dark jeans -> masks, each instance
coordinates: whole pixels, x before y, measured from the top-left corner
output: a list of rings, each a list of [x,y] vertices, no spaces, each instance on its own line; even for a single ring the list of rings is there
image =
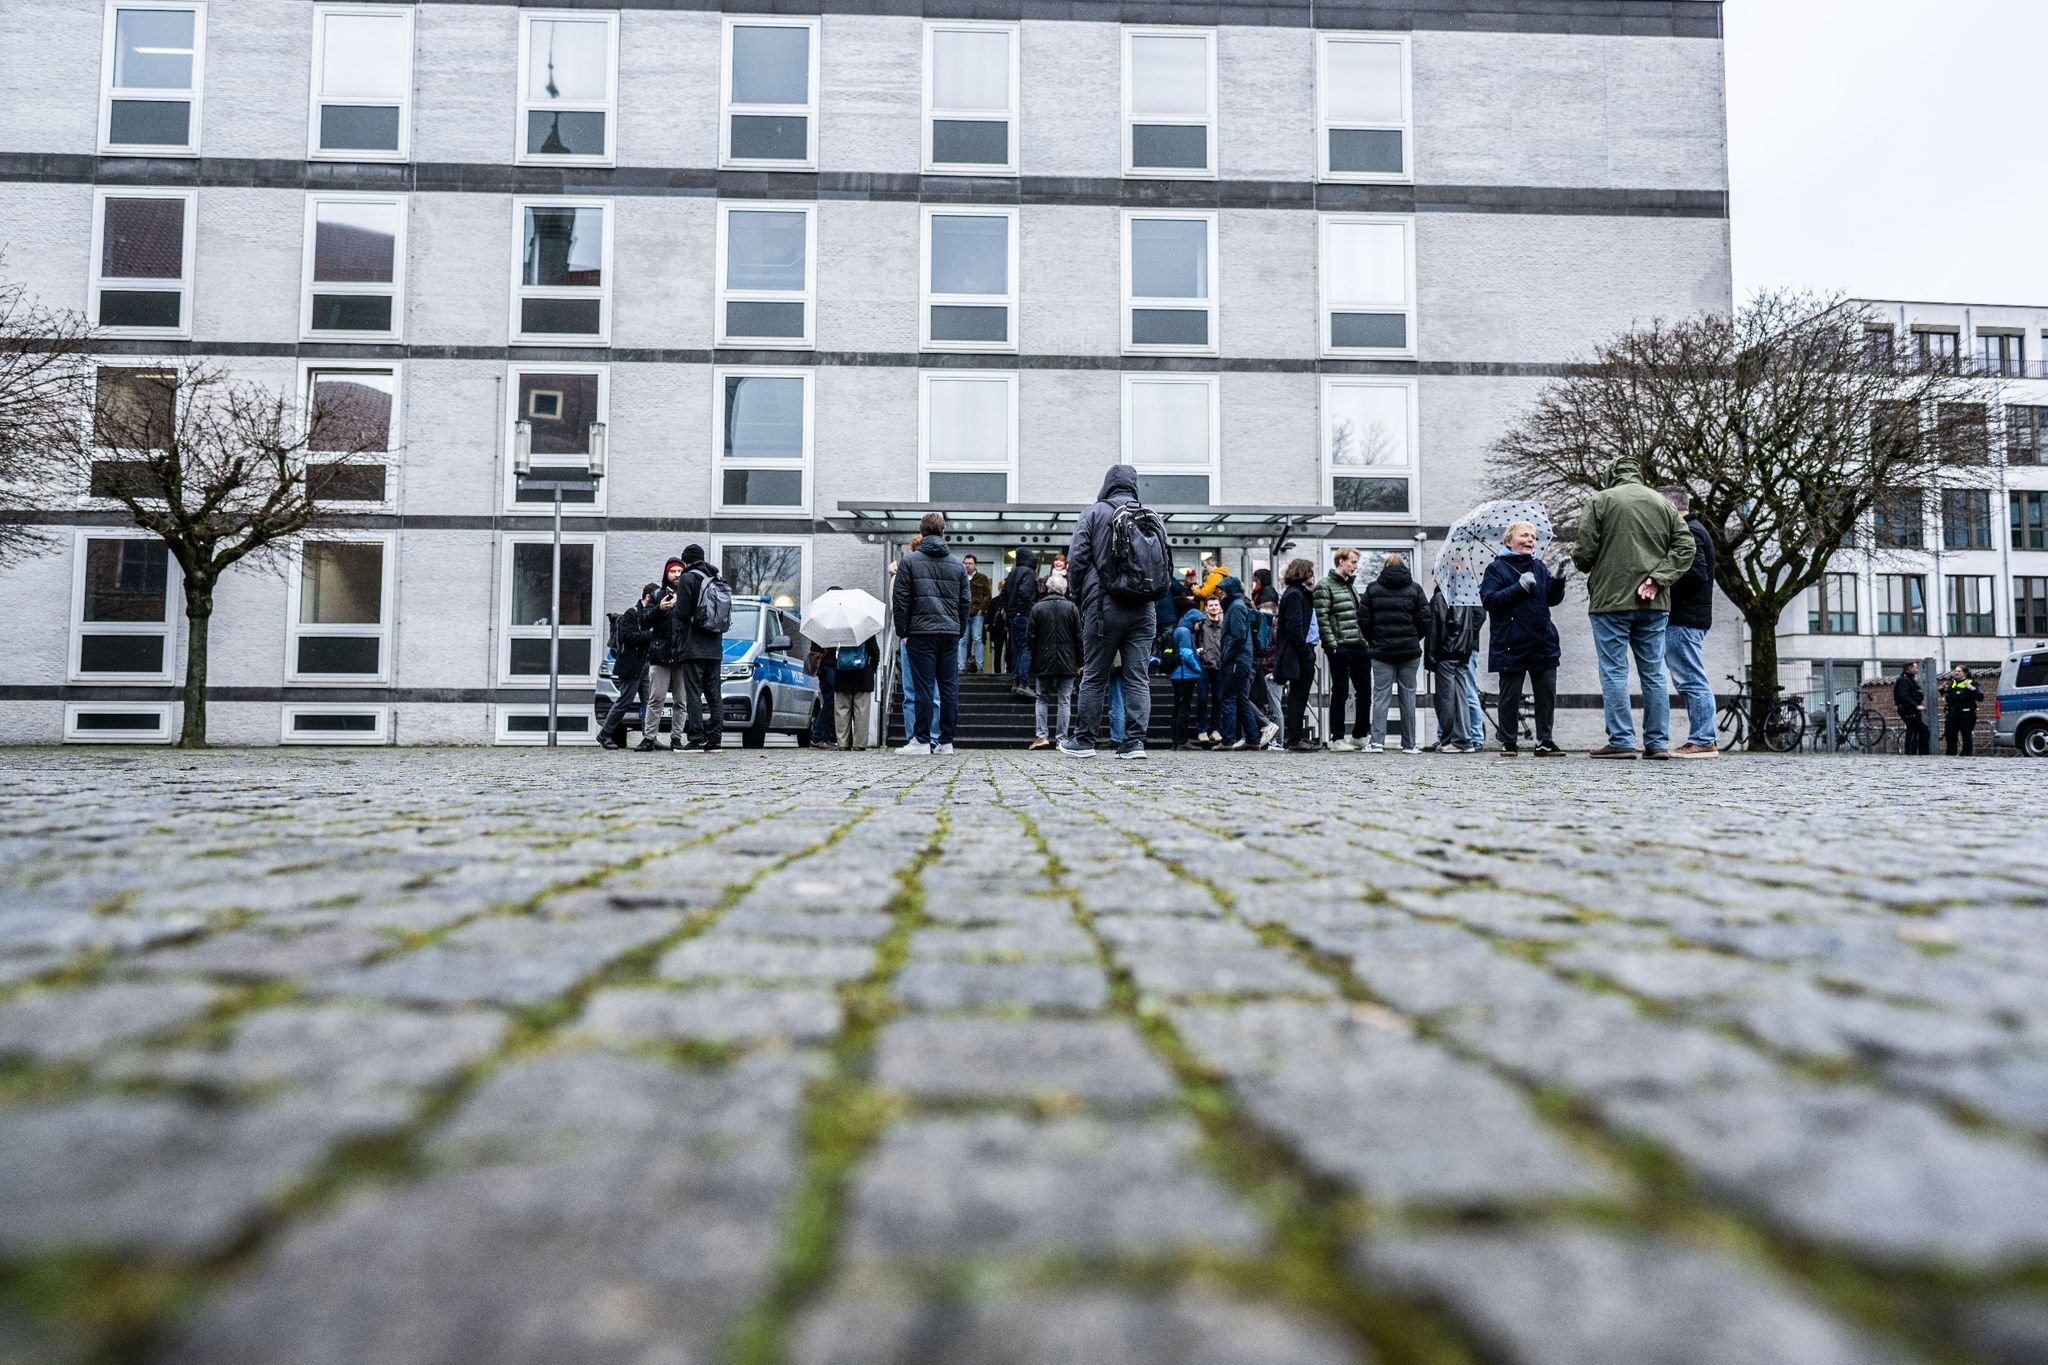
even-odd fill
[[[1204,665],[1202,675],[1198,682],[1196,730],[1199,735],[1219,730],[1222,695],[1222,677],[1220,669]]]
[[[1548,668],[1530,671],[1504,671],[1500,673],[1499,735],[1502,746],[1508,749],[1517,748],[1522,690],[1526,678],[1533,691],[1537,743],[1552,743],[1555,702],[1556,669]]]
[[[1348,648],[1328,653],[1331,682],[1329,701],[1329,740],[1333,741],[1346,737],[1345,716],[1346,702],[1355,694],[1355,710],[1351,734],[1362,740],[1368,736],[1370,729],[1369,713],[1371,692],[1371,655],[1363,648]],[[1295,728],[1290,725],[1290,743]]]
[[[1218,728],[1225,744],[1235,743],[1240,737],[1249,742],[1256,737],[1256,725],[1250,693],[1252,670],[1249,662],[1234,662],[1223,667]]]
[[[1305,714],[1314,679],[1310,675],[1286,681],[1283,704],[1285,720],[1283,735],[1284,742],[1292,746],[1306,739]],[[1334,700],[1332,706],[1332,736],[1336,734],[1336,727],[1341,725],[1341,711]],[[1362,710],[1365,694],[1361,689],[1360,697]]]
[[[1974,756],[1974,732],[1976,724],[1975,711],[1964,713],[1950,711],[1945,715],[1944,748],[1947,756]]]
[[[693,737],[701,737],[707,747],[716,747],[722,743],[724,716],[721,675],[722,659],[694,659],[684,661],[680,666],[684,675],[688,733]]]
[[[1172,681],[1173,703],[1171,742],[1176,746],[1189,742],[1197,731],[1199,720],[1198,697],[1199,678],[1177,678]]]
[[[1012,661],[1015,686],[1026,687],[1030,685],[1030,674],[1031,652],[1029,646],[1029,615],[1014,615],[1010,618],[1009,647]]]
[[[948,635],[916,635],[907,640],[913,682],[916,689],[919,728],[926,733],[910,736],[911,741],[922,739],[935,746],[954,743],[958,706],[958,639]]]
[[[1121,654],[1121,678],[1126,709],[1126,743],[1143,745],[1150,717],[1149,661],[1156,623],[1155,612],[1150,604],[1130,608],[1106,599],[1095,604],[1084,617],[1084,669],[1075,741],[1091,748],[1103,722],[1108,688],[1114,662]]]
[[[1900,718],[1905,730],[1905,742],[1904,753],[1908,755],[1929,755],[1931,751],[1931,734],[1919,710],[1915,709],[1900,711]]]
[[[608,711],[600,727],[600,733],[622,733],[625,720],[637,698],[644,704],[648,678],[644,667],[635,674],[630,683],[621,683],[615,701]],[[651,739],[660,727],[658,710],[650,723],[643,717],[644,734]]]
[[[835,716],[837,710],[835,702],[835,690],[821,673],[819,708],[811,727],[811,740],[814,745],[833,745],[837,743]]]

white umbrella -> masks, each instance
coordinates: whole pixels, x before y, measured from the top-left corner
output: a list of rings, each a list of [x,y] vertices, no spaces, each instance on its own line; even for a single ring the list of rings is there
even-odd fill
[[[1542,558],[1553,544],[1553,530],[1547,513],[1541,502],[1525,499],[1505,499],[1484,503],[1472,509],[1449,530],[1436,562],[1436,578],[1451,606],[1480,606],[1479,585],[1492,559],[1501,552],[1506,528],[1515,521],[1528,521],[1537,529],[1536,556]]]
[[[861,644],[881,633],[885,617],[885,607],[875,596],[861,589],[834,589],[819,595],[805,611],[802,628],[804,636],[813,643],[826,648]]]

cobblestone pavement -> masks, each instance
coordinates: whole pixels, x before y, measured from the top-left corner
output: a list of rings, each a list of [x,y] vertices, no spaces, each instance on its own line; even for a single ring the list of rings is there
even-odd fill
[[[790,752],[695,757],[503,750],[204,754],[13,751],[0,762],[0,1361],[196,1365],[1251,1365],[1846,1365],[1850,1362],[2042,1362],[2048,1355],[2048,803],[2031,763],[1732,758],[1713,765],[1508,764],[1488,758],[1160,756],[1145,766],[1008,753],[929,760]]]

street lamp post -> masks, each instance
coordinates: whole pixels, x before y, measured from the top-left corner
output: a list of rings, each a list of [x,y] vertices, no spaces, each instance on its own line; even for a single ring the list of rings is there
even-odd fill
[[[547,745],[554,748],[558,743],[559,680],[559,655],[561,600],[562,503],[564,491],[588,491],[594,494],[605,473],[608,450],[607,424],[595,421],[589,427],[586,465],[582,469],[568,466],[544,466],[536,473],[532,459],[532,422],[522,419],[515,423],[514,471],[521,490],[544,491],[552,493],[553,526],[552,536]],[[594,597],[599,587],[593,582],[592,589]]]

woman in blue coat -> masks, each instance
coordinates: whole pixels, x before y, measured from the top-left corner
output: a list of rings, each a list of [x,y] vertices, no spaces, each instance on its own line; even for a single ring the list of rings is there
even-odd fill
[[[1517,756],[1521,700],[1525,678],[1533,691],[1537,740],[1534,754],[1539,757],[1563,756],[1564,751],[1553,742],[1556,671],[1561,659],[1560,640],[1549,611],[1564,601],[1565,577],[1551,572],[1533,553],[1537,538],[1533,524],[1517,521],[1506,530],[1506,549],[1489,564],[1479,592],[1490,619],[1488,669],[1500,675],[1498,724],[1503,756]]]
[[[1170,662],[1168,673],[1173,692],[1171,742],[1174,749],[1193,749],[1203,720],[1201,704],[1207,700],[1201,696],[1204,670],[1198,655],[1198,634],[1204,617],[1202,612],[1191,608],[1180,617],[1171,635],[1172,649],[1167,652]]]

